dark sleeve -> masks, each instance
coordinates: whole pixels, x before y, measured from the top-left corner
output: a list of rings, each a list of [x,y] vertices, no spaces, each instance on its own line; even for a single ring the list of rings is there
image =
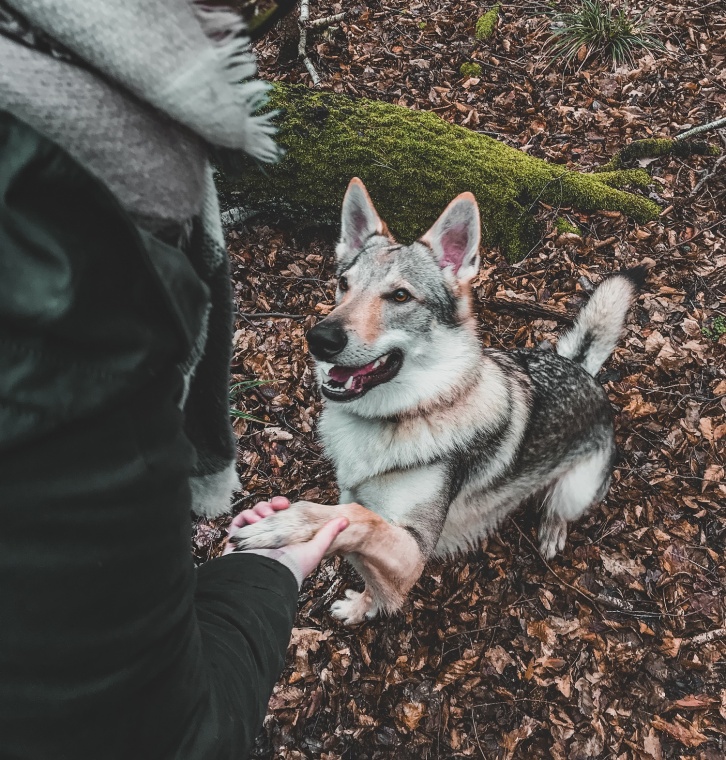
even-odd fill
[[[231,554],[210,561],[198,569],[197,588],[195,606],[210,679],[210,704],[207,720],[213,728],[217,714],[222,722],[220,728],[231,737],[228,757],[247,758],[262,725],[270,695],[283,667],[297,605],[297,584],[290,570],[275,560],[252,554]]]
[[[282,667],[298,595],[292,572],[276,561],[253,555],[233,555],[211,561],[196,572],[190,554],[190,477],[196,454],[183,429],[183,416],[178,405],[184,379],[176,366],[186,353],[177,326],[147,260],[142,238],[110,193],[59,148],[7,114],[0,113],[0,757],[16,760],[245,760],[263,719],[269,694]]]

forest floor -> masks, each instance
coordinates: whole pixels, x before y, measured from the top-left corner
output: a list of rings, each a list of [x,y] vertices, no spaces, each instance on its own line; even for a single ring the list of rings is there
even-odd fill
[[[603,503],[572,527],[565,552],[547,564],[536,550],[536,519],[519,512],[478,550],[455,561],[429,566],[401,614],[346,629],[329,616],[329,604],[360,581],[341,559],[330,560],[304,585],[287,665],[273,696],[254,757],[292,759],[567,758],[675,758],[709,760],[726,757],[726,327],[726,165],[711,157],[644,161],[653,177],[652,195],[665,209],[657,221],[639,226],[618,214],[539,208],[546,235],[522,263],[511,265],[495,250],[486,250],[474,290],[483,343],[500,348],[531,347],[556,337],[596,284],[610,272],[645,261],[653,265],[643,293],[633,310],[624,339],[600,376],[614,408],[619,455],[610,492]],[[582,171],[601,164],[634,138],[669,136],[726,115],[726,1],[669,0],[646,7],[666,51],[638,56],[633,67],[614,68],[607,61],[586,61],[579,71],[550,63],[548,6],[533,0],[504,6],[490,41],[476,42],[475,23],[487,6],[465,0],[373,0],[367,5],[346,6],[347,20],[309,40],[309,53],[326,89],[434,111],[444,118],[493,135],[531,154]],[[269,380],[239,397],[237,406],[266,423],[236,419],[242,491],[235,512],[276,494],[336,504],[338,495],[331,466],[323,455],[314,428],[321,408],[303,335],[333,304],[333,242],[254,224],[230,233],[229,246],[238,310],[233,380]],[[310,84],[310,77],[295,56],[298,38],[282,28],[257,45],[263,77]],[[226,521],[197,524],[194,549],[199,562],[218,554]],[[345,10],[342,4],[322,0],[310,7],[313,18]],[[527,303],[559,310],[552,320],[527,318]],[[580,236],[558,234],[552,225],[562,215],[579,228]],[[458,69],[464,61],[481,63],[482,77],[462,78]],[[726,148],[726,131],[704,137]]]

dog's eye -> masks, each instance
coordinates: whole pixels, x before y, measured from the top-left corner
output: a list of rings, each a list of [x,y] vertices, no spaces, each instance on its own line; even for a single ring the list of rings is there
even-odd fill
[[[346,276],[341,276],[338,282],[338,286],[341,292],[345,292],[349,289],[349,285]]]
[[[392,293],[392,299],[397,303],[405,303],[411,300],[412,296],[407,290],[403,289],[398,289]]]

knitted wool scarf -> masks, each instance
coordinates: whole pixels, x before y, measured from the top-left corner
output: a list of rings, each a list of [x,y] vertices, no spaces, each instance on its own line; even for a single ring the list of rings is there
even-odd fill
[[[235,470],[235,445],[229,422],[227,399],[231,333],[231,300],[225,248],[207,149],[208,144],[241,150],[261,161],[274,161],[277,155],[270,115],[254,115],[265,100],[266,83],[253,79],[256,65],[239,17],[229,11],[209,8],[189,0],[0,0],[0,106],[55,142],[110,188],[137,223],[154,233],[192,226],[188,245],[213,296],[203,329],[182,367],[187,381],[185,412],[187,433],[197,449],[198,464],[192,479],[193,509],[210,517],[228,510],[232,492],[239,486]]]

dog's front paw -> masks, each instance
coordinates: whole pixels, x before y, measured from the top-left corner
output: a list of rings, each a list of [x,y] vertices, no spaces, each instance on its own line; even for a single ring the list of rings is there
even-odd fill
[[[238,550],[277,548],[291,544],[305,542],[313,538],[316,531],[316,525],[305,518],[303,511],[292,507],[286,510],[278,512],[262,519],[255,523],[241,527],[230,536],[229,540]]]
[[[565,548],[568,531],[568,526],[567,521],[556,515],[550,515],[545,518],[540,526],[539,532],[540,544],[540,551],[545,560],[552,560],[558,552],[562,552]]]
[[[339,600],[332,604],[330,610],[332,615],[346,625],[354,625],[362,622],[366,618],[370,619],[376,616],[377,611],[370,593],[366,590],[359,592],[348,590],[345,593],[345,599]]]

